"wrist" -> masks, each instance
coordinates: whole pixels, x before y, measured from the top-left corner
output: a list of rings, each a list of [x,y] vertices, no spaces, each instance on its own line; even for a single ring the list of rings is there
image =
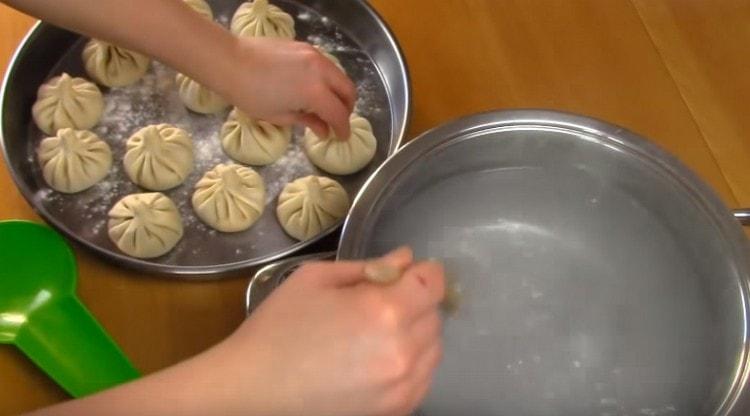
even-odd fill
[[[248,97],[257,97],[257,80],[262,78],[264,69],[258,68],[261,64],[254,39],[240,38],[227,33],[227,38],[223,39],[214,59],[206,74],[206,78],[203,82],[205,86],[220,95],[231,104],[238,105],[240,100],[247,102]]]
[[[262,341],[254,338],[248,327],[240,329],[208,351],[205,358],[205,362],[201,363],[202,369],[211,373],[213,377],[218,377],[212,384],[216,386],[223,384],[223,388],[207,392],[207,397],[211,398],[222,397],[221,401],[216,409],[221,409],[221,414],[230,415],[289,415],[287,404],[295,397],[287,397],[282,392],[286,389],[279,383],[277,371],[279,365],[277,352],[266,350]]]
[[[206,47],[208,51],[200,57],[200,62],[195,65],[194,70],[196,73],[192,76],[203,85],[222,96],[230,102],[237,87],[237,82],[240,76],[240,67],[242,67],[242,72],[247,73],[247,68],[241,64],[239,39],[222,28],[221,33],[216,33],[214,38],[210,45]]]

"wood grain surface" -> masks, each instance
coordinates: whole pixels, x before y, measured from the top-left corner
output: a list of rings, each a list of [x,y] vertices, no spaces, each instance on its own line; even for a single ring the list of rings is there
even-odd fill
[[[454,118],[484,110],[508,108],[548,108],[580,113],[616,123],[645,136],[672,152],[708,182],[730,207],[750,206],[750,117],[746,116],[750,97],[750,59],[746,56],[750,38],[750,1],[670,0],[469,0],[441,1],[415,0],[373,0],[373,4],[391,26],[405,51],[413,82],[414,110],[409,137]],[[80,274],[79,295],[140,370],[147,373],[169,365],[205,349],[232,331],[243,318],[243,294],[249,275],[217,282],[177,282],[116,268],[76,246]],[[66,395],[12,347],[0,345],[0,415],[13,414],[65,399]],[[4,68],[21,39],[34,20],[0,4],[0,62]],[[15,188],[4,165],[0,169],[0,218],[39,219]]]

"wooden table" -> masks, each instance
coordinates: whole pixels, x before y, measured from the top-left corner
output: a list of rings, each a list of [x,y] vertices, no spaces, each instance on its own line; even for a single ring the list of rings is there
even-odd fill
[[[412,0],[399,1],[377,0],[372,2],[393,28],[406,54],[413,80],[414,110],[409,137],[450,119],[484,110],[503,108],[551,108],[584,114],[613,122],[645,135],[676,155],[710,184],[730,207],[750,206],[750,59],[747,54],[750,37],[750,1],[672,0],[462,0],[446,1]],[[232,331],[243,318],[243,294],[248,278],[203,283],[173,282],[116,268],[81,250],[76,251],[80,272],[79,295],[141,370],[151,372],[201,351]],[[11,414],[65,399],[66,395],[12,347],[0,346],[0,414]],[[0,5],[0,61],[4,65],[33,20]],[[39,219],[14,187],[6,169],[0,167],[0,218]]]

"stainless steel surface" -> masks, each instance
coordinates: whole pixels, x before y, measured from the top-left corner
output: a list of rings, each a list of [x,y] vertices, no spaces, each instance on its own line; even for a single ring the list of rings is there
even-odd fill
[[[676,159],[627,130],[591,119],[547,111],[510,111],[477,115],[445,125],[412,141],[382,165],[364,186],[346,220],[337,257],[355,259],[380,255],[399,244],[411,244],[417,257],[442,257],[447,271],[462,287],[462,305],[444,326],[444,357],[431,392],[420,411],[426,416],[457,415],[750,415],[750,393],[747,388],[748,280],[750,276],[750,248],[741,227],[714,193]]]
[[[736,209],[733,213],[736,219],[742,224],[746,226],[750,226],[750,208],[748,209]]]
[[[326,260],[330,260],[335,258],[335,252],[324,252],[294,257],[278,261],[267,265],[257,271],[250,281],[246,291],[246,309],[248,315],[277,287],[293,272],[304,263],[309,261]]]
[[[104,200],[91,190],[73,195],[61,195],[51,192],[44,182],[34,156],[35,148],[43,136],[31,122],[30,109],[35,99],[37,87],[48,78],[64,70],[85,77],[80,60],[80,51],[85,40],[74,34],[46,24],[37,24],[18,49],[3,84],[0,104],[2,145],[6,162],[17,185],[24,196],[46,221],[69,237],[118,264],[142,270],[205,278],[278,259],[299,251],[317,240],[298,242],[288,237],[279,226],[275,217],[275,200],[269,202],[260,221],[248,231],[230,234],[210,232],[190,224],[197,223],[188,200],[191,186],[203,172],[195,172],[182,187],[166,193],[176,201],[187,224],[184,238],[171,253],[153,260],[140,260],[121,254],[109,240],[103,223],[110,205],[127,193],[138,192],[138,188],[129,182],[121,169],[114,169],[111,176],[122,179],[123,185],[115,190],[117,197]],[[403,137],[410,109],[410,91],[407,69],[398,45],[386,25],[365,1],[357,0],[342,2],[334,0],[279,0],[275,2],[295,16],[298,39],[306,39],[310,36],[326,40],[336,39],[336,43],[343,48],[335,53],[352,77],[360,86],[360,93],[368,99],[361,112],[370,119],[379,142],[379,148],[373,162],[364,171],[345,177],[336,177],[353,197],[371,172],[397,148]],[[236,0],[210,1],[219,21],[226,23],[241,0]],[[163,97],[149,97],[142,103],[134,103],[132,108],[163,102]],[[116,160],[120,160],[124,151],[122,143],[111,143]],[[258,169],[266,177],[283,168],[271,167]],[[328,17],[329,25],[315,18],[316,14]],[[338,227],[333,227],[318,238],[331,233]]]
[[[416,248],[418,256],[443,257],[448,271],[462,288],[462,306],[445,323],[445,357],[432,392],[419,413],[423,416],[467,414],[476,415],[746,415],[750,410],[747,384],[747,302],[750,253],[747,240],[727,209],[703,183],[671,156],[624,129],[586,118],[545,111],[514,111],[484,114],[460,120],[422,135],[384,164],[363,189],[347,221],[339,251],[339,258],[363,258],[380,254],[405,242]],[[288,275],[288,266],[305,260],[292,259],[253,278],[264,283],[248,287],[249,311]]]

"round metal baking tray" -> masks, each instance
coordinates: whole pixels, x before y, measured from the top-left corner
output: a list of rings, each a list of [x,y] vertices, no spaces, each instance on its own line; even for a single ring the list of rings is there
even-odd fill
[[[45,220],[68,237],[118,264],[141,270],[204,278],[257,265],[295,253],[333,232],[339,226],[333,227],[314,239],[298,242],[286,235],[275,218],[275,197],[286,182],[317,171],[302,154],[299,141],[300,131],[295,132],[294,144],[283,162],[256,169],[264,178],[269,195],[265,211],[260,220],[249,230],[237,233],[222,233],[211,230],[196,218],[189,203],[193,185],[212,164],[231,161],[222,151],[216,135],[226,115],[207,116],[190,113],[179,105],[172,82],[174,71],[154,62],[145,79],[130,88],[103,89],[106,106],[104,118],[93,130],[109,143],[115,158],[113,170],[104,182],[79,194],[67,195],[54,192],[44,183],[35,155],[35,149],[43,135],[31,122],[30,111],[38,86],[50,77],[65,71],[86,78],[79,54],[86,40],[78,35],[44,23],[38,23],[25,38],[12,60],[2,88],[2,122],[0,130],[5,160],[21,193]],[[334,53],[358,86],[360,99],[356,110],[371,121],[378,143],[378,151],[372,163],[362,171],[350,176],[334,176],[353,197],[375,168],[397,149],[404,136],[410,109],[410,88],[407,68],[398,44],[385,23],[365,1],[305,0],[279,0],[274,2],[296,18],[297,39],[320,44]],[[125,139],[144,124],[171,122],[190,130],[196,145],[196,159],[205,159],[179,188],[164,192],[178,204],[185,226],[185,236],[171,252],[159,258],[146,260],[129,257],[118,251],[107,235],[106,224],[107,211],[121,197],[130,193],[143,191],[129,181],[121,167]],[[225,26],[241,1],[210,1],[217,21]],[[181,107],[180,117],[169,114],[176,107]]]

